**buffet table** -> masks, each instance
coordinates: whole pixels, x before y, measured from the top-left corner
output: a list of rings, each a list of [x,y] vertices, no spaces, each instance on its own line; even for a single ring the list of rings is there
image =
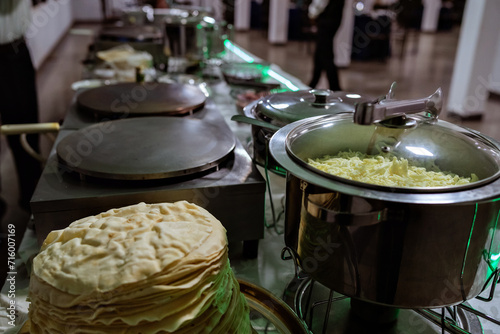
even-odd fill
[[[287,256],[282,252],[285,247],[284,234],[284,219],[283,215],[286,179],[283,175],[270,172],[258,164],[257,168],[266,183],[264,237],[259,241],[258,254],[256,258],[245,257],[243,244],[239,242],[229,242],[229,255],[232,267],[238,279],[266,289],[274,299],[284,300],[291,306],[294,302],[294,294],[302,281],[293,261],[283,259]],[[27,318],[29,304],[27,300],[30,266],[30,261],[39,251],[39,244],[32,228],[28,228],[15,259],[15,264],[12,268],[0,294],[0,331],[10,334],[18,333]],[[243,113],[236,105],[233,89],[223,79],[212,81],[209,86],[212,101],[243,148],[252,155],[252,142],[251,125],[232,121],[230,117]],[[441,333],[441,329],[428,321],[411,310],[402,310],[394,326],[384,328],[391,333]],[[349,333],[352,328],[349,322],[349,301],[340,297],[332,306],[332,316],[326,316],[335,319],[334,323],[329,324],[327,333]],[[285,73],[278,67],[271,64],[273,80],[277,80],[283,89],[300,90],[309,88],[299,80]],[[500,308],[500,292],[496,291],[491,302],[485,302],[475,299],[467,301],[473,308],[498,317]],[[249,53],[233,45],[228,56],[241,61],[245,56],[257,61],[261,61]],[[498,331],[498,326],[489,321],[481,320],[482,332],[487,333],[494,333]],[[261,328],[255,328],[258,333],[267,333],[270,329],[265,325]],[[319,316],[317,322],[323,322]],[[345,317],[339,320],[339,316]]]

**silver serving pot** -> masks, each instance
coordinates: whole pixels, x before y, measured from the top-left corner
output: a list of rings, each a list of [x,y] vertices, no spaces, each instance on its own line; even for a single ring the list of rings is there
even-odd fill
[[[276,93],[267,95],[247,105],[243,110],[243,115],[237,115],[232,119],[240,122],[244,122],[252,124],[253,157],[255,162],[262,166],[268,167],[272,171],[282,174],[286,172],[273,158],[269,153],[268,146],[270,139],[275,132],[283,126],[308,117],[331,114],[349,113],[352,114],[356,103],[368,101],[372,101],[373,98],[354,93],[321,89],[308,89],[310,90],[289,91]]]
[[[232,38],[232,25],[228,25],[226,21],[218,22],[205,11],[201,9],[191,8],[180,8],[154,9],[154,24],[160,25],[164,28],[166,49],[170,56],[178,58],[185,58],[191,61],[199,61],[213,57],[224,51],[224,40],[228,38]]]
[[[270,151],[275,160],[287,170],[285,228],[285,242],[295,253],[299,266],[316,280],[337,292],[366,301],[403,308],[428,308],[456,304],[475,297],[483,291],[498,266],[500,258],[500,236],[497,227],[500,217],[500,144],[472,130],[439,120],[436,116],[399,116],[387,121],[371,124],[370,118],[378,114],[357,112],[353,114],[331,115],[309,118],[284,126],[273,135],[269,145]],[[480,180],[469,185],[431,188],[403,188],[380,186],[349,180],[321,172],[307,164],[307,159],[320,157],[349,149],[366,153],[387,152],[425,164],[434,163],[442,170],[465,176],[475,173]],[[374,105],[364,104],[361,109],[372,111]],[[385,113],[393,107],[380,104]],[[433,102],[426,101],[432,108]]]

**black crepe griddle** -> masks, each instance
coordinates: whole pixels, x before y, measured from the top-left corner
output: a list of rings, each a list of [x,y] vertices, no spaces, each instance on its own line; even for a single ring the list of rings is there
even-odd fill
[[[73,171],[86,176],[118,180],[145,180],[162,179],[188,175],[208,170],[216,166],[227,158],[235,147],[235,138],[231,131],[222,131],[216,125],[192,118],[166,117],[143,117],[109,121],[98,123],[74,132],[62,139],[57,146],[56,150],[59,161]]]
[[[113,119],[138,116],[176,116],[188,114],[200,109],[204,106],[206,100],[206,96],[197,86],[172,83],[142,82],[144,83],[126,82],[92,88],[80,93],[77,97],[77,109],[95,116],[106,117]]]
[[[155,26],[147,25],[142,25],[120,26],[112,25],[114,26],[107,26],[103,27],[99,33],[99,39],[103,40],[107,40],[123,42],[135,42],[137,41],[146,42],[158,40],[162,40],[163,37],[161,29]]]

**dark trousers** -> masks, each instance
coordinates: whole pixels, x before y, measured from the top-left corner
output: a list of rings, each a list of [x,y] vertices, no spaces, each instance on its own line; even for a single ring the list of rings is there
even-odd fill
[[[314,61],[313,74],[309,86],[315,88],[319,81],[323,72],[325,72],[328,80],[330,90],[337,91],[341,90],[339,81],[338,70],[334,62],[334,37],[340,25],[340,19],[337,24],[336,22],[329,23],[319,22],[317,26],[316,44],[314,56]]]
[[[18,40],[12,43],[0,45],[0,120],[1,124],[39,123],[35,71],[31,59],[29,51],[24,40]],[[11,150],[14,159],[19,185],[20,196],[19,203],[23,208],[28,209],[30,200],[39,178],[41,174],[41,166],[39,162],[28,154],[22,147],[20,143],[20,136],[16,135],[7,137],[8,144]],[[28,141],[35,150],[39,151],[39,135],[28,135]],[[17,177],[13,175],[3,175],[3,177]]]

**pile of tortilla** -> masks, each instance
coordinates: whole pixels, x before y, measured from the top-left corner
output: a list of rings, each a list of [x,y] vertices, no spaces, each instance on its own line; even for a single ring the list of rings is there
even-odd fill
[[[30,301],[29,316],[31,333],[238,333],[251,333],[249,310],[245,297],[241,293],[228,259],[226,231],[219,221],[203,208],[185,201],[173,203],[151,204],[142,203],[109,211],[75,221],[64,229],[51,232],[47,237],[40,252],[34,259],[29,296]]]

